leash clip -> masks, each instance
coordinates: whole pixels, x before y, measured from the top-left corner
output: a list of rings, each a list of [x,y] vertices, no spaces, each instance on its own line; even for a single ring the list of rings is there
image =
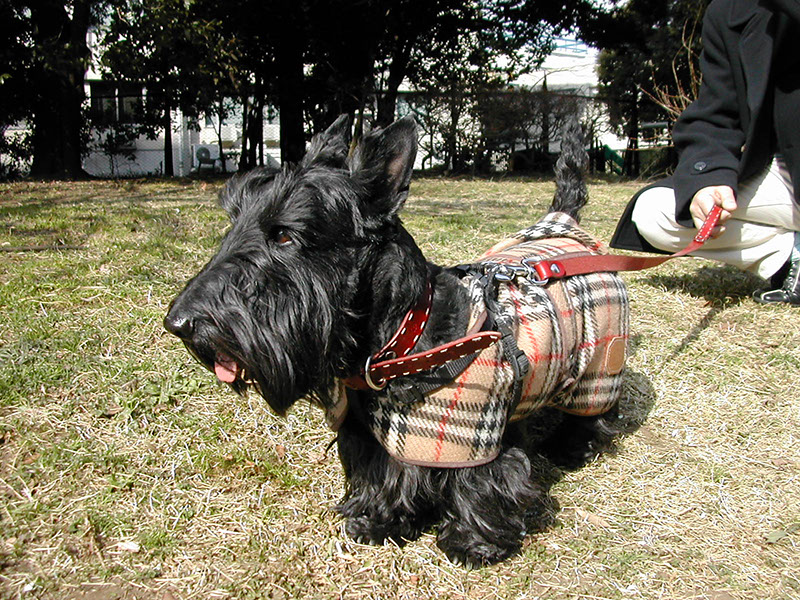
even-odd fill
[[[489,271],[490,275],[497,281],[507,283],[515,281],[520,276],[527,276],[527,269],[520,266],[500,263],[491,263],[491,267]]]
[[[522,259],[522,262],[530,272],[529,279],[533,284],[543,286],[548,284],[551,279],[559,279],[565,277],[567,271],[562,264],[556,260],[544,260],[533,257]]]
[[[544,286],[548,284],[551,278],[559,278],[563,277],[565,273],[565,269],[558,261],[548,260],[542,260],[534,257],[530,257],[522,260],[520,265],[507,264],[494,262],[488,263],[491,267],[487,270],[487,274],[496,281],[507,283],[516,281],[520,277],[527,279],[531,284],[539,286]]]
[[[538,261],[532,263],[527,259],[523,259],[520,265],[507,264],[501,263],[492,263],[488,273],[495,281],[506,283],[514,282],[521,277],[528,280],[533,284],[542,286],[548,284],[549,278],[543,277],[535,267]]]

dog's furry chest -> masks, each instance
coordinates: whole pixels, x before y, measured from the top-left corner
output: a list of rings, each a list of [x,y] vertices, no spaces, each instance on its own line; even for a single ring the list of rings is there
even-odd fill
[[[628,334],[628,300],[624,285],[616,274],[603,272],[565,278],[542,285],[525,278],[497,285],[496,302],[491,302],[490,318],[512,332],[517,346],[525,355],[530,366],[522,381],[515,381],[514,372],[499,343],[484,349],[454,381],[425,395],[423,402],[400,403],[389,394],[378,395],[367,412],[368,426],[391,456],[406,462],[428,466],[449,467],[473,466],[494,460],[500,449],[506,423],[525,418],[547,404],[578,415],[595,415],[607,411],[619,398]],[[493,247],[474,266],[478,272],[489,272],[496,264],[519,264],[522,259],[545,259],[578,252],[602,253],[602,246],[565,214],[548,214],[542,221]],[[488,309],[484,300],[486,280],[473,274],[462,279],[471,299],[473,322]]]

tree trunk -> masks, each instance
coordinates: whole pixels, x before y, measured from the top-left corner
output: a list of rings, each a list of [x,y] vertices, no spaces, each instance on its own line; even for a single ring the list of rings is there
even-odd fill
[[[629,121],[626,128],[627,130],[628,143],[624,158],[624,165],[623,170],[625,175],[631,177],[638,177],[640,173],[640,155],[638,149],[639,125],[639,99],[637,94],[633,107]]]
[[[249,126],[248,131],[249,146],[248,151],[248,163],[251,168],[259,165],[263,165],[263,92],[257,83],[254,90],[254,96],[250,108],[250,115],[248,119]]]
[[[257,153],[258,165],[264,167],[264,138],[263,134],[264,126],[264,97],[263,88],[260,87],[256,105],[258,108],[256,116],[257,128],[254,138],[256,142],[258,151]]]
[[[305,153],[305,137],[303,117],[304,83],[303,40],[291,26],[295,24],[298,28],[302,18],[301,14],[290,14],[286,24],[286,34],[278,43],[276,49],[278,100],[280,115],[280,146],[282,163],[298,163]]]
[[[226,164],[227,160],[226,155],[224,150],[222,134],[223,130],[223,122],[225,113],[224,106],[224,99],[220,98],[218,105],[218,122],[215,131],[217,135],[217,139],[222,173],[227,175],[227,169]]]
[[[298,63],[293,70],[290,66],[284,66],[282,70],[279,95],[280,125],[280,143],[282,163],[298,163],[305,153],[305,136],[303,122],[303,95],[301,90],[303,81],[302,63]]]
[[[81,109],[84,98],[84,81],[89,55],[86,38],[90,22],[92,0],[75,0],[70,18],[63,2],[44,0],[30,5],[31,17],[34,27],[34,42],[45,57],[36,68],[31,82],[39,92],[35,101],[32,127],[33,159],[30,175],[39,178],[60,178],[73,179],[87,176],[81,165],[83,115]]]
[[[391,61],[385,92],[378,98],[377,109],[377,125],[384,128],[389,125],[395,120],[399,88],[406,76],[411,52],[418,36],[414,36],[398,43]]]
[[[241,151],[239,159],[238,170],[242,172],[249,170],[250,166],[248,163],[248,150],[249,128],[250,128],[249,119],[250,104],[249,101],[249,92],[244,92],[242,99],[242,142]]]
[[[169,177],[174,177],[173,150],[172,133],[171,110],[171,103],[168,99],[164,108],[165,113],[163,122],[164,132],[164,176]]]
[[[458,138],[460,111],[458,94],[460,93],[456,84],[453,82],[449,96],[449,104],[450,120],[446,143],[446,164],[451,172],[456,172],[461,170],[461,162],[458,156]]]
[[[247,141],[246,164],[247,168],[251,169],[257,166],[256,156],[257,150],[258,119],[257,118],[257,103],[254,97],[250,102],[247,120],[248,124],[247,133]]]
[[[540,150],[546,157],[549,153],[551,132],[550,120],[551,114],[551,99],[548,90],[546,76],[542,84],[541,120]]]

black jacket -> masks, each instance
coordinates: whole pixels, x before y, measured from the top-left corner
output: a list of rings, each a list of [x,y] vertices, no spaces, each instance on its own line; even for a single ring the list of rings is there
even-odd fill
[[[653,185],[672,187],[675,191],[677,222],[684,226],[693,227],[689,206],[694,194],[702,188],[713,185],[728,185],[736,191],[738,182],[746,179],[765,167],[778,149],[784,154],[793,182],[800,182],[800,115],[783,123],[775,122],[773,115],[789,111],[773,111],[774,97],[771,83],[774,49],[782,46],[786,29],[791,26],[795,32],[799,31],[788,14],[800,8],[800,0],[715,0],[708,6],[703,25],[703,51],[700,62],[703,79],[698,97],[680,116],[673,131],[673,138],[679,154],[679,162],[674,175]],[[657,251],[639,235],[630,219],[637,194],[625,210],[611,243],[613,247],[635,250]],[[776,129],[784,132],[777,141],[774,133]]]

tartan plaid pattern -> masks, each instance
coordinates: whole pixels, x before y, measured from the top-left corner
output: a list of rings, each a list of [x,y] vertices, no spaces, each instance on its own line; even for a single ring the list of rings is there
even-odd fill
[[[369,425],[375,436],[392,456],[407,463],[441,467],[466,467],[490,462],[499,452],[506,423],[528,416],[547,404],[578,415],[600,415],[613,406],[619,396],[628,335],[628,301],[624,283],[613,273],[594,273],[552,281],[542,287],[520,277],[515,283],[501,283],[498,290],[500,313],[493,315],[497,321],[507,324],[514,333],[518,345],[528,358],[531,367],[522,383],[522,395],[519,403],[513,407],[513,372],[498,343],[484,349],[456,380],[428,394],[423,402],[402,406],[387,395],[379,395],[369,413]],[[568,215],[554,212],[535,225],[496,245],[479,259],[479,266],[494,263],[517,264],[525,257],[551,258],[566,253],[579,252],[604,253],[601,244],[580,228]],[[475,278],[468,275],[463,282],[471,296],[473,322],[485,310],[483,285]]]

